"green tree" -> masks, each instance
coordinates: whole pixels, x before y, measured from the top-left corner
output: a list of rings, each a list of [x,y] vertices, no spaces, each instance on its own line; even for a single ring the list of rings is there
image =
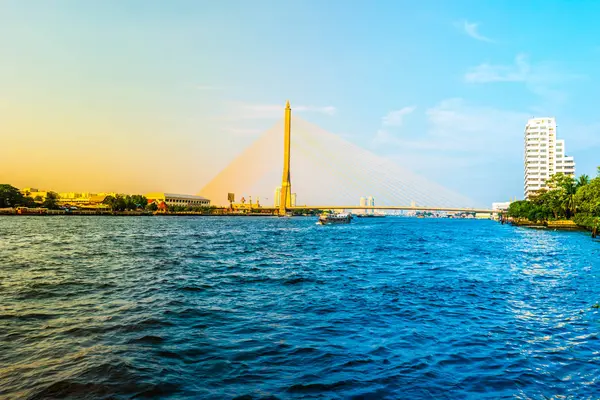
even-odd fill
[[[124,198],[125,206],[125,210],[133,210],[137,209],[137,207],[134,200],[132,196],[128,195],[127,194]]]
[[[145,207],[146,209],[146,210],[154,212],[158,210],[158,205],[154,202],[153,202],[149,204]]]
[[[108,206],[114,211],[114,207],[116,200],[117,199],[113,196],[106,196],[102,202],[104,204]]]
[[[560,202],[553,201],[549,206],[554,214],[560,214],[559,210],[555,207],[562,209],[565,218],[570,218],[576,213],[576,204],[575,197],[578,187],[576,181],[572,176],[561,173],[557,173],[545,182],[551,191],[559,191],[550,197],[554,200],[560,199]]]
[[[48,192],[44,201],[42,204],[42,207],[50,209],[58,209],[58,196],[56,193],[52,192]]]
[[[589,184],[580,188],[577,192],[575,198],[578,205],[578,211],[596,217],[600,217],[600,177],[598,177],[592,180],[591,180]]]
[[[121,195],[118,195],[114,196],[107,196],[102,203],[108,205],[111,209],[113,211],[125,211],[127,207],[127,205],[126,198]]]
[[[18,189],[8,184],[0,184],[0,208],[15,207],[21,205],[23,205],[24,201],[24,197]]]
[[[28,196],[27,196],[23,198],[23,206],[33,208],[38,207],[38,205],[34,199]]]
[[[145,196],[141,195],[132,195],[130,198],[130,209],[141,209],[145,208],[148,204],[147,198]]]
[[[576,183],[577,188],[579,188],[588,185],[590,182],[590,178],[588,175],[584,174],[578,178],[578,179]]]
[[[565,217],[567,213],[568,203],[568,197],[565,190],[562,188],[558,188],[548,191],[547,191],[540,195],[535,204],[537,215],[539,215],[539,209],[547,209],[548,213],[552,215],[554,219],[557,219]]]
[[[520,201],[516,201],[511,203],[507,212],[508,216],[515,218],[527,218],[533,204],[527,200],[522,200]]]
[[[127,207],[127,203],[126,198],[121,195],[117,195],[115,198],[115,202],[113,210],[116,211],[125,211]]]

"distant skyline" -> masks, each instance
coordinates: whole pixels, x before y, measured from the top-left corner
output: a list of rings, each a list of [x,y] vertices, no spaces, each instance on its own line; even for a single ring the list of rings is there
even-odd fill
[[[575,157],[577,174],[595,175],[600,161],[600,123],[594,96],[600,85],[600,38],[595,18],[600,12],[597,2],[536,1],[518,2],[445,1],[350,3],[335,0],[286,3],[271,1],[42,1],[0,0],[0,183],[65,191],[119,191],[135,193],[158,191],[195,194],[262,134],[281,120],[286,100],[290,100],[294,114],[385,158],[484,204],[523,196],[523,141],[525,125],[530,117],[556,117],[558,136],[565,140],[567,154]]]

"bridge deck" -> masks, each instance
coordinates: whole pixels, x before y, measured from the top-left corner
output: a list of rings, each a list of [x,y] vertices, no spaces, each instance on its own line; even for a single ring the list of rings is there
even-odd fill
[[[395,210],[418,211],[435,211],[458,212],[492,213],[498,213],[498,210],[471,208],[434,207],[420,206],[411,207],[413,206],[345,206],[324,205],[320,206],[302,206],[288,207],[287,209],[291,211],[294,210],[365,210]],[[262,207],[262,209],[279,209],[274,207]]]

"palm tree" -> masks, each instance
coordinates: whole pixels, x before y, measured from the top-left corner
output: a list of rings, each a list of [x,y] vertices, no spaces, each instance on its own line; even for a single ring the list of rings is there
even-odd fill
[[[577,188],[585,186],[589,184],[590,183],[590,179],[588,175],[584,174],[578,178],[578,179],[576,184]]]
[[[567,195],[566,214],[567,220],[574,215],[576,211],[575,199],[575,195],[578,187],[574,181],[565,186],[566,194]]]

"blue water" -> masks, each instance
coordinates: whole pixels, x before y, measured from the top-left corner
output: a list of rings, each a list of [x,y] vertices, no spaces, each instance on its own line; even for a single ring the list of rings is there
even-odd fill
[[[120,217],[0,217],[0,398],[69,398],[276,399],[519,398],[600,398],[600,310],[591,306],[600,301],[600,244],[587,234],[520,229],[488,221],[407,219],[403,218],[363,219],[344,226],[316,226],[314,218]]]

